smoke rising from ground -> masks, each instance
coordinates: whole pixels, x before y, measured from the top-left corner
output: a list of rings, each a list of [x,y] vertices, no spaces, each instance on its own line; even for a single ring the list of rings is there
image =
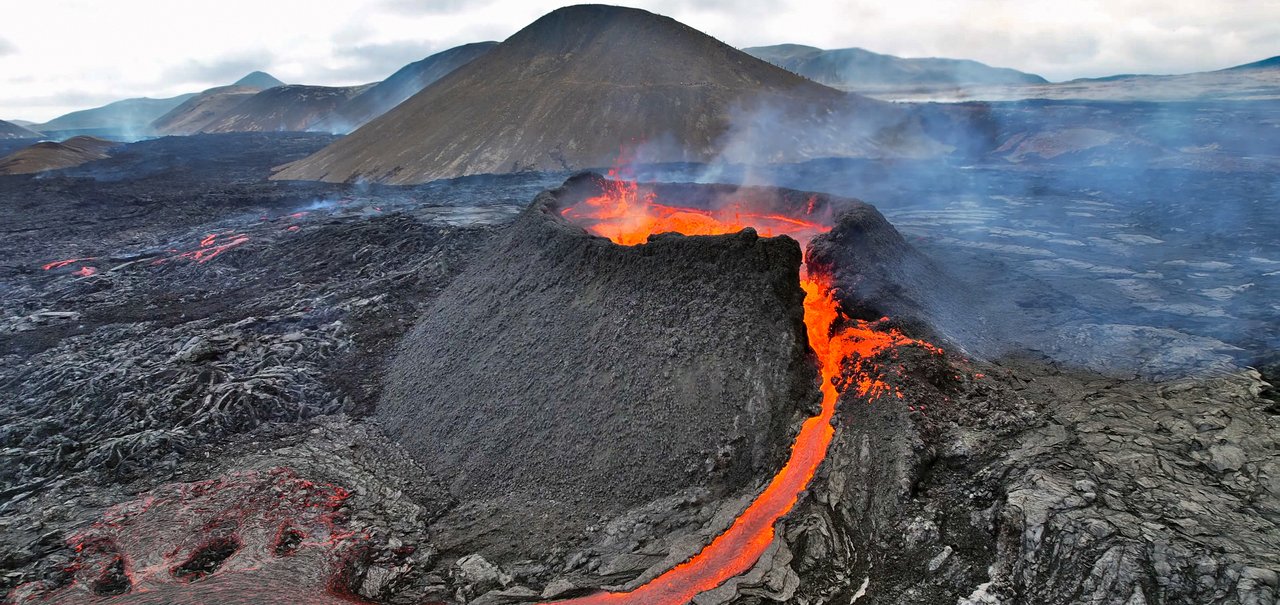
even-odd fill
[[[1069,364],[1154,377],[1227,369],[1231,364],[1275,364],[1280,337],[1280,241],[1280,221],[1273,210],[1280,204],[1280,160],[1275,143],[1280,125],[1280,102],[1204,102],[1177,103],[1027,101],[946,105],[900,105],[841,116],[800,114],[767,103],[736,113],[717,161],[703,165],[650,165],[637,170],[638,179],[772,185],[857,197],[876,205],[918,247],[948,271],[984,294],[972,313],[993,320],[992,341],[957,343],[985,356],[1032,349]],[[900,152],[891,145],[914,131],[927,133],[937,146]],[[883,151],[880,157],[864,157],[827,144],[840,139]],[[655,141],[649,150],[642,144],[634,158],[658,157],[669,142]],[[941,333],[966,334],[955,318],[938,318]],[[800,160],[826,148],[846,157]]]

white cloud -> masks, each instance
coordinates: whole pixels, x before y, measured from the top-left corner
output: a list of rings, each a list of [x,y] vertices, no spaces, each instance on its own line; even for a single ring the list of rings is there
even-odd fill
[[[0,118],[46,119],[83,106],[54,93],[73,89],[83,98],[161,97],[228,83],[235,69],[263,69],[288,82],[336,85],[361,83],[388,75],[406,61],[465,42],[504,38],[561,3],[532,0],[364,0],[224,0],[194,8],[163,0],[48,0],[15,4],[6,8],[5,22],[25,25],[5,31],[0,41]],[[668,15],[736,46],[796,42],[831,48],[853,46],[904,56],[941,56],[972,59],[1034,72],[1056,80],[1128,72],[1171,73],[1220,68],[1280,54],[1280,0],[964,0],[632,0],[625,3]],[[359,57],[361,48],[377,52]]]

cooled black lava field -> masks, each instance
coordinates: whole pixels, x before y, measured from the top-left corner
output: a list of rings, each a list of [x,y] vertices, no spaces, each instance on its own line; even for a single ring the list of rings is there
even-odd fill
[[[792,240],[747,234],[670,238],[630,250],[588,235],[556,212],[530,217],[571,174],[530,172],[394,186],[269,181],[270,168],[305,157],[335,140],[319,134],[225,134],[164,138],[131,144],[108,159],[38,176],[0,176],[0,587],[14,603],[519,603],[637,588],[701,549],[762,491],[804,418],[817,412],[816,369],[801,342],[800,248]],[[828,160],[756,170],[685,165],[642,166],[639,181],[740,182],[756,179],[814,195],[782,192],[779,199],[818,199],[837,225],[811,248],[835,267],[840,305],[879,333],[904,334],[901,346],[864,359],[885,391],[841,395],[828,455],[758,561],[697,603],[1275,602],[1280,555],[1280,395],[1265,381],[1279,379],[1280,189],[1271,170],[1182,166],[1141,170],[1090,165],[1091,160],[1028,165],[996,162]],[[687,185],[652,188],[667,199],[706,190]],[[608,404],[611,392],[639,402],[652,391],[651,407]],[[878,207],[839,217],[857,197]],[[627,448],[592,454],[609,442]]]

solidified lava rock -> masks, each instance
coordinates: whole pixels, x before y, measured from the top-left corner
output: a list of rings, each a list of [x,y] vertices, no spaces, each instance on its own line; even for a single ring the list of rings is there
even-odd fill
[[[844,204],[831,231],[815,238],[805,254],[810,270],[832,275],[844,310],[856,318],[871,320],[886,316],[908,326],[910,331],[932,339],[944,339],[980,354],[995,340],[986,334],[989,329],[980,311],[987,305],[978,304],[979,293],[943,271],[930,259],[912,247],[875,207],[864,203]]]
[[[465,502],[490,501],[489,514],[531,519],[547,504],[557,513],[535,523],[570,526],[575,515],[620,510],[697,484],[734,489],[775,471],[786,457],[795,422],[817,404],[816,374],[807,345],[798,277],[802,251],[790,237],[760,238],[752,231],[709,237],[658,236],[637,247],[620,246],[563,220],[557,211],[602,190],[598,175],[581,175],[542,195],[435,302],[392,361],[377,416],[388,431]]]

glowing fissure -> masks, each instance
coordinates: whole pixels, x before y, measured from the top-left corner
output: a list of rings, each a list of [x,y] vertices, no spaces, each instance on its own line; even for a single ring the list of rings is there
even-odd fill
[[[834,435],[833,419],[840,394],[852,387],[863,398],[902,394],[881,379],[874,359],[881,351],[912,343],[937,351],[936,347],[907,337],[893,329],[884,330],[869,322],[848,320],[840,311],[828,276],[802,272],[800,285],[805,292],[804,315],[808,340],[817,360],[821,376],[821,412],[803,422],[785,465],[729,528],[691,558],[629,592],[604,592],[557,602],[584,605],[627,603],[641,605],[684,605],[698,595],[750,570],[775,539],[775,523],[792,509],[824,459]],[[804,243],[814,235],[831,230],[828,226],[786,216],[735,213],[731,222],[718,212],[658,205],[651,194],[641,196],[635,183],[614,181],[607,184],[605,193],[564,210],[561,215],[621,245],[634,245],[646,242],[650,234],[678,231],[687,235],[708,235],[735,232],[750,225],[766,236],[787,234]]]
[[[171,256],[156,258],[149,263],[153,266],[161,265],[174,260],[189,260],[201,265],[228,251],[247,243],[250,239],[247,234],[231,232],[224,234],[208,234],[200,239],[199,247],[184,252],[174,247],[165,251]],[[62,269],[79,263],[83,265],[71,274],[78,277],[90,277],[99,274],[99,268],[82,264],[97,260],[97,256],[54,261],[41,266],[46,271]],[[295,232],[299,227],[293,226],[287,229]]]

